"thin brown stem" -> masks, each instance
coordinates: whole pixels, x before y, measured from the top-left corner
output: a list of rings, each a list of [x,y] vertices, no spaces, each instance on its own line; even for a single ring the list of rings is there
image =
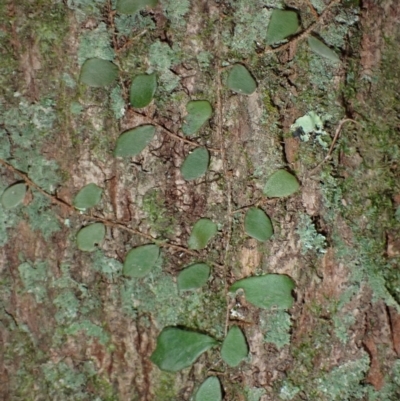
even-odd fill
[[[316,21],[313,23],[301,33],[293,38],[293,39],[282,45],[274,48],[268,47],[260,54],[269,54],[279,52],[286,49],[296,43],[299,42],[311,34],[311,33],[318,25],[322,23],[327,13],[334,5],[339,4],[342,0],[333,0],[323,11],[318,17]]]
[[[196,147],[201,146],[201,145],[193,141],[189,140],[174,133],[160,124],[151,117],[148,116],[135,111],[133,111],[133,113],[143,118],[148,122],[154,125],[160,129],[166,134],[175,140],[183,142],[188,144],[192,147]],[[220,149],[213,148],[209,147],[207,147],[208,150],[214,152],[219,153]]]
[[[314,169],[309,172],[309,176],[311,176],[315,174],[321,167],[325,162],[329,160],[332,155],[334,148],[335,145],[340,136],[341,130],[342,130],[342,126],[347,122],[352,122],[356,124],[361,125],[360,123],[352,119],[346,118],[340,121],[337,127],[330,147],[326,156],[325,157]]]
[[[20,176],[27,185],[32,189],[36,190],[51,201],[51,202],[68,209],[69,212],[87,220],[101,222],[110,227],[118,229],[137,235],[150,241],[159,243],[159,246],[165,248],[183,252],[194,257],[199,257],[199,253],[179,245],[161,241],[155,238],[150,235],[129,227],[121,221],[107,219],[99,216],[82,213],[78,210],[74,208],[74,206],[56,196],[49,193],[44,190],[29,178],[27,174],[17,169],[5,161],[0,158],[0,164],[7,168],[11,172]],[[214,263],[216,267],[221,265]]]

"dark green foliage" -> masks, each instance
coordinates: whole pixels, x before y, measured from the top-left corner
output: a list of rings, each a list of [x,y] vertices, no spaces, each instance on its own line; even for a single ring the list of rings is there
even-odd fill
[[[194,226],[191,233],[188,243],[190,249],[202,249],[206,247],[208,243],[211,239],[217,232],[217,225],[209,219],[204,218],[197,221]]]
[[[103,190],[94,183],[90,183],[81,189],[75,197],[73,202],[74,206],[78,209],[84,210],[96,206],[100,202]]]
[[[121,157],[131,156],[135,156],[138,154],[150,143],[154,136],[156,128],[152,125],[143,125],[123,133],[118,139],[114,151],[114,156]]]
[[[278,43],[297,32],[299,28],[299,22],[297,13],[293,11],[279,10],[274,10],[272,13],[267,32],[267,43],[271,45]]]
[[[155,73],[151,74],[145,74],[137,75],[132,81],[130,88],[130,102],[133,107],[138,108],[142,108],[148,106],[151,102],[154,96],[157,86],[157,78]]]
[[[186,291],[196,289],[206,284],[208,280],[210,273],[210,268],[207,264],[203,263],[197,263],[187,267],[179,273],[177,281],[178,287],[180,291]]]
[[[272,224],[268,216],[264,212],[264,211],[258,208],[252,207],[247,211],[244,222],[245,228],[246,233],[250,236],[260,241],[265,241],[269,239],[273,234],[273,229]]]
[[[231,367],[235,367],[239,365],[241,361],[247,357],[248,353],[248,348],[245,336],[241,330],[238,326],[232,326],[229,331],[223,342],[221,349],[221,355],[223,360]]]
[[[246,298],[246,300],[256,306],[261,308],[268,309],[273,307],[281,309],[289,309],[293,303],[293,297],[291,293],[295,286],[294,281],[289,277],[285,275],[275,274],[266,274],[268,275],[250,277],[237,281],[230,287],[230,291],[233,292],[243,288]]]
[[[257,84],[255,80],[247,69],[247,68],[240,64],[235,64],[231,69],[229,73],[227,81],[227,85],[231,90],[240,94],[250,95],[256,90]]]
[[[222,401],[222,395],[221,386],[220,382],[218,378],[213,376],[206,379],[201,385],[197,391],[195,397],[195,401]]]
[[[337,54],[327,46],[321,41],[313,36],[308,37],[308,43],[310,47],[311,50],[315,53],[321,56],[326,58],[335,63],[339,62],[340,60]]]
[[[181,167],[181,172],[185,180],[190,181],[198,178],[205,174],[208,168],[209,162],[209,154],[208,150],[204,147],[199,147],[189,154],[183,163]]]
[[[190,101],[186,107],[188,115],[185,117],[185,121],[182,127],[182,130],[184,134],[189,136],[195,134],[210,118],[212,114],[212,108],[209,102],[205,100],[199,100],[195,101]]]
[[[118,76],[118,68],[116,65],[109,61],[97,58],[93,58],[86,61],[81,68],[80,81],[85,84],[89,86],[96,87],[100,87],[107,86],[114,82]]]
[[[149,273],[151,269],[155,266],[160,256],[160,250],[158,246],[153,244],[148,244],[135,248],[131,249],[128,253],[125,259],[123,267],[123,274],[130,277],[140,278],[143,277]]]
[[[26,192],[26,184],[24,183],[18,183],[12,185],[6,189],[3,193],[1,197],[1,202],[4,208],[8,209],[13,208],[19,205],[23,200],[25,196]]]
[[[93,223],[83,228],[78,232],[77,237],[77,245],[80,250],[85,251],[91,252],[95,250],[99,244],[103,241],[105,234],[105,227],[103,223]]]
[[[157,346],[150,359],[154,363],[162,370],[174,372],[181,370],[192,365],[201,354],[217,344],[216,340],[206,335],[190,331],[180,329],[172,327],[169,327],[162,330],[157,340]]]
[[[269,177],[263,191],[264,194],[269,197],[284,197],[289,196],[297,191],[300,186],[296,178],[291,174],[284,170],[278,170]]]

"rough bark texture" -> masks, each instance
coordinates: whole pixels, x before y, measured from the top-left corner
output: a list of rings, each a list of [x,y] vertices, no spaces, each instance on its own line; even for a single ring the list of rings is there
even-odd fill
[[[400,396],[400,272],[399,93],[400,6],[396,0],[297,0],[179,1],[165,0],[132,16],[118,14],[115,1],[15,2],[6,0],[0,6],[1,61],[0,66],[0,194],[16,182],[26,182],[27,194],[18,206],[8,209],[0,204],[0,399],[5,400],[126,400],[149,401],[190,400],[207,376],[219,377],[225,400],[251,401],[284,400],[398,400]],[[162,329],[171,325],[207,334],[222,342],[230,325],[241,327],[249,347],[249,356],[236,368],[229,368],[221,358],[219,345],[204,353],[192,366],[176,373],[164,372],[149,360]],[[255,308],[242,293],[228,294],[230,285],[241,278],[271,273],[286,275],[295,281],[293,308],[287,310]],[[133,279],[122,275],[123,261],[130,248],[156,242],[161,248],[161,258],[146,277]],[[138,156],[122,158],[112,155],[119,134],[146,123],[156,126],[155,137]],[[78,79],[84,61],[96,57],[114,62],[120,71],[116,82],[103,88],[88,87]],[[295,10],[300,22],[298,32],[283,42],[268,47],[268,23],[275,8]],[[158,86],[153,102],[143,109],[133,109],[128,102],[131,78],[146,71],[157,73]],[[178,292],[175,278],[185,266],[202,260],[213,268],[207,285],[192,292]],[[214,110],[211,118],[197,134],[187,138],[181,130],[189,100],[209,100]],[[261,243],[244,233],[244,215],[252,205],[263,209],[274,225],[274,237]],[[289,197],[267,199],[262,190],[269,176],[279,168],[296,175],[301,188]],[[192,181],[185,181],[179,167],[196,146],[206,146],[212,158],[206,175]],[[233,93],[226,84],[230,68],[238,62],[247,67],[257,82],[257,90],[249,96]],[[218,233],[205,249],[198,251],[187,248],[192,226],[202,217],[218,223]],[[94,252],[79,251],[76,242],[77,231],[95,221],[106,225],[106,236]],[[76,192],[91,182],[104,189],[100,203],[85,212],[72,207]],[[311,110],[321,117],[324,126],[309,135],[294,135],[293,123]],[[309,49],[308,37],[315,36],[341,58],[337,63]]]

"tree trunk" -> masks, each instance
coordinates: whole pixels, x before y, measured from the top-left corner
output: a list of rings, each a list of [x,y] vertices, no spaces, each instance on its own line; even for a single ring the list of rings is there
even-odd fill
[[[284,400],[397,400],[400,396],[400,278],[399,87],[400,4],[393,0],[315,0],[161,1],[110,0],[17,2],[5,0],[0,6],[1,59],[0,90],[0,240],[1,252],[0,399],[5,400],[135,400],[140,401],[219,400],[217,393],[209,397],[196,393],[208,376],[217,377],[224,400],[251,401]],[[191,333],[207,335],[211,345],[192,355]],[[222,343],[234,325],[245,335],[244,357],[240,343]],[[161,341],[166,328],[180,329],[183,336],[179,343]],[[182,269],[201,262],[202,278]],[[201,219],[211,232],[196,233],[195,223]],[[147,74],[155,73],[157,88],[149,87]],[[287,171],[285,178],[274,176],[277,171]],[[270,219],[274,235],[268,233]]]

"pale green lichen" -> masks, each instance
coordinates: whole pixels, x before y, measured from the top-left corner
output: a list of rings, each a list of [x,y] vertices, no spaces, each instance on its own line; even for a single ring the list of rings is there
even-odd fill
[[[327,373],[317,380],[317,389],[327,401],[349,401],[353,399],[362,399],[366,392],[367,388],[361,385],[370,366],[370,360],[366,352],[364,352],[360,359],[346,362]]]
[[[260,401],[260,399],[266,392],[264,388],[252,387],[246,387],[245,390],[247,401]]]
[[[299,216],[298,224],[295,232],[299,235],[303,255],[310,251],[312,251],[318,254],[322,254],[326,253],[326,238],[322,234],[318,233],[314,224],[309,216],[305,214],[301,213]]]
[[[111,90],[110,96],[110,100],[111,104],[110,105],[111,109],[113,112],[116,119],[118,119],[122,118],[125,114],[126,105],[122,95],[122,91],[121,87],[118,85]]]
[[[260,312],[260,326],[262,330],[265,334],[264,339],[266,342],[274,344],[278,349],[282,348],[286,345],[290,344],[290,331],[292,324],[290,315],[286,311],[280,310],[275,310],[266,312],[264,311]]]
[[[190,6],[190,0],[161,0],[162,7],[167,18],[171,21],[173,29],[182,29],[183,26],[186,25],[186,19],[183,17],[189,12]]]
[[[279,392],[279,398],[283,400],[291,400],[299,393],[301,389],[298,387],[294,385],[289,381],[285,380],[282,385]]]
[[[36,302],[41,303],[45,301],[47,297],[47,290],[44,284],[47,280],[47,263],[43,261],[37,261],[33,264],[28,262],[21,263],[18,267],[18,270],[25,288],[27,292],[33,294],[35,298]]]
[[[225,41],[230,48],[242,56],[248,55],[253,52],[257,46],[265,46],[267,31],[266,27],[267,27],[271,12],[265,5],[265,1],[255,0],[245,0],[247,1],[231,2],[234,9],[233,17],[232,18],[234,26],[233,36],[228,33],[224,33]]]
[[[101,22],[96,28],[83,34],[80,39],[79,47],[77,55],[79,65],[82,65],[87,59],[94,58],[98,58],[106,60],[113,61],[115,57],[115,52],[111,45],[111,36],[109,32],[105,23]]]

